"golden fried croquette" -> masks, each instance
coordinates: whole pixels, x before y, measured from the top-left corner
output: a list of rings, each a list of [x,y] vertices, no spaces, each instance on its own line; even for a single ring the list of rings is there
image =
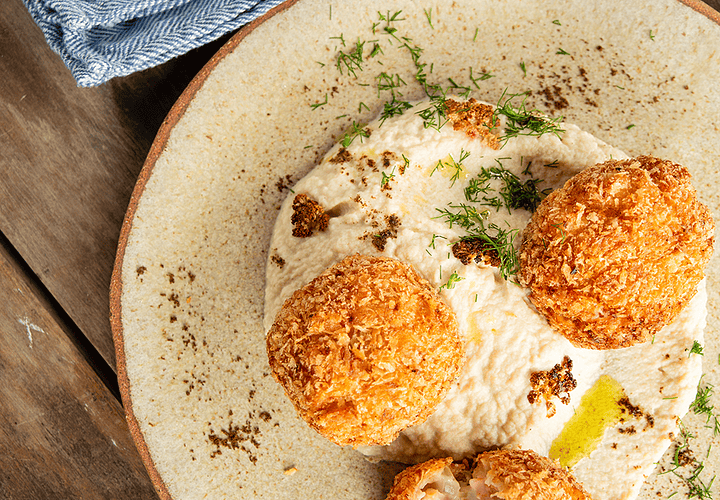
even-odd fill
[[[713,249],[714,224],[710,212],[697,198],[687,169],[674,163],[649,156],[641,156],[634,159],[608,161],[586,169],[572,178],[561,188],[548,195],[533,215],[522,236],[520,282],[530,288],[530,299],[551,325],[578,347],[604,349],[627,347],[648,340],[665,325],[670,323],[695,294]]]
[[[450,499],[459,500],[459,492],[460,486],[451,469],[455,465],[452,458],[440,458],[431,460],[406,468],[395,476],[393,487],[387,495],[386,500],[417,500],[424,499],[431,500],[440,493],[446,494]]]
[[[271,368],[300,415],[317,431],[339,445],[377,445],[390,443],[402,429],[425,420],[447,393],[460,368],[465,353],[454,314],[433,288],[408,265],[394,259],[354,255],[331,267],[293,295],[285,302],[267,336],[267,349]]]
[[[472,466],[465,462],[453,463],[451,458],[435,459],[410,467],[397,475],[386,500],[460,500],[464,498],[476,498],[480,500],[500,499],[505,500],[589,500],[590,496],[566,469],[562,468],[554,461],[529,450],[510,450],[506,449],[486,452],[477,456]]]

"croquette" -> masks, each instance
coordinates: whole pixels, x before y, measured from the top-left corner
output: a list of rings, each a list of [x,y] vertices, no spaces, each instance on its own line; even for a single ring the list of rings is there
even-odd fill
[[[554,461],[529,450],[509,449],[484,452],[477,456],[472,465],[467,461],[453,463],[451,458],[435,459],[405,469],[395,477],[394,485],[385,500],[460,500],[464,498],[475,498],[479,500],[501,499],[506,500],[590,500],[590,495],[574,478],[569,471],[561,467]]]
[[[286,300],[267,335],[267,350],[272,371],[299,413],[315,430],[337,444],[351,446],[386,444],[392,441],[402,429],[425,420],[444,397],[458,373],[464,356],[464,348],[454,313],[440,298],[435,290],[407,264],[391,258],[351,255],[331,267]]]
[[[536,210],[524,232],[521,248],[519,281],[530,289],[530,301],[551,325],[577,347],[596,349],[610,349],[627,347],[650,340],[661,328],[671,322],[695,294],[713,250],[714,223],[708,208],[698,200],[687,169],[675,163],[650,156],[641,156],[633,159],[608,161],[586,169],[572,178],[561,188],[549,194]]]

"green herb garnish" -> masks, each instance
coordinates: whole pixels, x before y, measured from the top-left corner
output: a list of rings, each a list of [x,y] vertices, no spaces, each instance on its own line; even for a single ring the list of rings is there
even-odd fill
[[[552,133],[559,137],[565,131],[559,126],[563,116],[551,119],[542,115],[538,110],[527,110],[525,103],[529,94],[528,92],[517,94],[508,94],[506,89],[501,96],[496,107],[491,123],[494,123],[498,116],[502,115],[506,117],[505,133],[500,139],[501,143],[506,143],[509,138],[525,135],[534,136],[540,136],[547,133]],[[523,98],[518,106],[513,105],[513,100],[519,97]]]
[[[445,169],[443,168],[447,167],[454,170],[454,171],[451,177],[451,187],[460,177],[461,173],[463,169],[462,162],[470,156],[470,153],[465,151],[461,148],[459,160],[456,161],[452,155],[449,155],[450,159],[451,160],[447,161],[439,160],[435,167],[431,172],[431,176],[435,171]]]
[[[424,9],[424,12],[426,16],[427,21],[432,30],[434,27],[432,23],[432,8],[428,9]]]
[[[450,204],[448,209],[436,209],[440,214],[437,218],[444,218],[451,228],[455,225],[462,227],[468,233],[460,240],[479,240],[485,243],[488,248],[496,252],[500,261],[499,270],[502,277],[507,280],[511,275],[515,275],[519,270],[519,257],[514,245],[514,240],[518,233],[518,229],[504,229],[492,223],[486,225],[487,212],[478,212],[475,207],[464,204]]]
[[[395,176],[394,171],[395,173],[395,168],[394,166],[390,174],[386,174],[383,170],[382,175],[381,184],[381,188],[385,188],[388,184]]]
[[[471,91],[471,88],[466,86],[457,84],[452,78],[448,78],[448,82],[449,81],[451,85],[449,86],[447,90],[461,90],[463,91],[457,94],[466,99],[468,98]]]
[[[395,90],[401,87],[406,86],[406,84],[399,74],[390,75],[385,72],[381,72],[375,79],[376,79],[378,87],[378,96],[381,91],[389,91],[394,99],[396,95],[398,96],[402,96],[401,92]]]
[[[328,95],[326,92],[324,101],[319,103],[311,104],[310,107],[314,110],[318,108],[327,104],[328,102]]]
[[[433,234],[429,247],[430,247],[434,249],[437,247],[435,247],[436,239],[440,238],[442,239],[446,239],[444,236]]]
[[[691,354],[696,354],[703,355],[703,346],[696,340],[695,340],[689,352],[688,358]]]
[[[439,287],[441,289],[453,289],[458,282],[464,280],[464,278],[458,275],[457,271],[453,271],[453,272],[448,279],[448,281],[444,284]]]
[[[680,423],[680,435],[683,441],[676,446],[672,461],[672,468],[668,470],[658,473],[663,474],[671,473],[678,478],[683,481],[688,489],[687,499],[697,498],[703,500],[708,500],[712,499],[711,487],[715,479],[714,475],[707,484],[700,478],[700,474],[704,471],[704,463],[698,460],[694,457],[690,448],[690,440],[696,438]],[[690,469],[689,475],[684,475],[680,471],[687,467]]]
[[[496,76],[489,73],[485,72],[478,77],[477,78],[473,77],[473,68],[471,67],[469,71],[470,71],[470,73],[469,77],[477,89],[481,88],[478,86],[477,81],[484,81]]]
[[[464,192],[466,200],[493,207],[497,210],[504,205],[510,213],[513,209],[523,208],[533,213],[544,197],[548,194],[549,190],[540,191],[536,186],[543,180],[532,178],[523,181],[517,176],[503,166],[500,159],[496,159],[498,166],[489,168],[483,167],[475,178],[470,179],[469,183]],[[492,189],[489,183],[494,179],[499,179],[503,184],[498,192],[499,196],[491,197],[486,196]]]
[[[394,116],[401,115],[407,110],[412,108],[412,104],[410,102],[402,100],[398,100],[394,94],[390,101],[385,102],[383,109],[380,116],[380,121],[379,126],[382,126],[385,120]]]
[[[345,135],[341,141],[341,145],[346,148],[356,139],[354,138],[360,137],[360,141],[361,139],[370,137],[370,133],[369,129],[365,128],[365,125],[353,121],[350,129]]]
[[[365,41],[358,40],[353,48],[347,52],[339,52],[336,61],[336,65],[341,74],[344,74],[343,68],[349,74],[353,74],[353,77],[357,77],[356,71],[363,71],[363,54]],[[344,39],[343,41],[343,47],[344,45]]]

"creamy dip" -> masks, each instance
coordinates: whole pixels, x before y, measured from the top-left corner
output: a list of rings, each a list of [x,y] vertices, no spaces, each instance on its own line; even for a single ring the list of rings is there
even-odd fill
[[[466,344],[466,362],[456,383],[428,420],[405,430],[390,446],[359,448],[367,457],[414,463],[433,457],[463,458],[488,449],[511,445],[532,449],[546,456],[580,404],[582,396],[605,375],[617,383],[636,412],[606,426],[599,441],[571,463],[573,473],[596,500],[634,498],[677,431],[677,421],[687,410],[695,394],[701,371],[701,357],[689,353],[694,341],[702,342],[706,311],[705,281],[694,299],[673,323],[665,328],[650,342],[626,349],[602,351],[578,349],[550,327],[529,302],[527,290],[516,284],[512,275],[504,279],[499,268],[480,263],[465,265],[453,255],[452,245],[468,233],[457,220],[451,224],[449,214],[467,214],[468,208],[482,214],[486,228],[493,224],[511,234],[510,241],[518,250],[521,233],[532,213],[525,209],[506,209],[468,200],[465,190],[478,175],[493,168],[511,172],[522,182],[537,178],[537,190],[556,189],[578,171],[611,158],[628,158],[624,153],[571,124],[561,123],[562,132],[508,137],[497,150],[451,126],[426,127],[418,112],[432,106],[425,100],[399,116],[360,127],[342,143],[331,149],[319,165],[293,187],[279,214],[271,241],[266,284],[265,327],[267,331],[286,298],[330,266],[352,253],[391,256],[410,264],[438,290],[441,296],[454,311]],[[563,404],[557,396],[550,399],[556,412],[551,416],[543,398],[530,404],[531,374],[550,370],[568,357],[577,386],[569,394],[569,404]],[[292,236],[293,198],[301,193],[320,204],[330,217],[327,229],[304,238]],[[499,197],[503,181],[494,179],[487,194],[473,197],[477,199]],[[499,136],[504,136],[505,117],[500,115]]]

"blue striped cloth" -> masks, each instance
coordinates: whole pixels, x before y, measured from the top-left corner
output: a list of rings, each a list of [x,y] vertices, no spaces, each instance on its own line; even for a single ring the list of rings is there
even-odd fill
[[[242,26],[283,2],[283,0],[23,0],[35,22],[41,28],[50,47],[60,55],[79,85],[85,87],[99,85],[114,77],[128,74],[157,65],[213,40],[230,31]]]

